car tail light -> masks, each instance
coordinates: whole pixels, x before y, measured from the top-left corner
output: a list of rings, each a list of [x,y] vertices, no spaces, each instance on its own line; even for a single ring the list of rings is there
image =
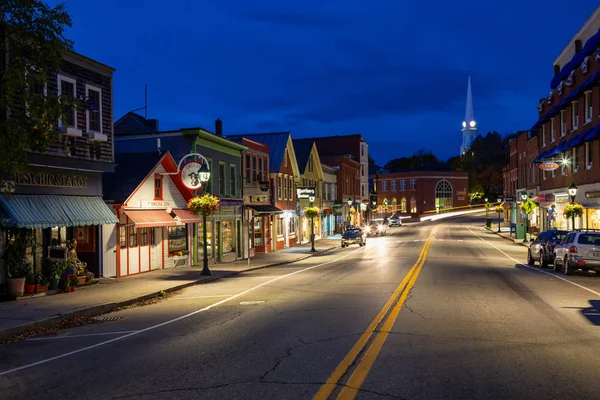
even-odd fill
[[[572,253],[577,253],[577,248],[576,246],[572,246],[569,248],[569,252]]]

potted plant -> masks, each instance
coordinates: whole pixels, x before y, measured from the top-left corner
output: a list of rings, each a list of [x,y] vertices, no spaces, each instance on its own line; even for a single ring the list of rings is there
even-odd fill
[[[94,273],[88,271],[86,274],[86,282],[92,282],[95,278],[95,277]]]
[[[32,271],[29,271],[26,276],[25,279],[25,292],[28,294],[33,294],[35,291],[36,277],[33,273]]]
[[[24,259],[21,259],[17,261],[12,261],[7,265],[8,275],[7,285],[8,287],[8,293],[10,297],[16,297],[23,296],[25,287],[25,280],[28,273],[31,269],[31,264]]]
[[[62,277],[63,273],[66,268],[66,264],[64,260],[52,260],[50,264],[49,273],[50,278],[50,282],[49,289],[54,290],[58,289],[61,277]]]
[[[207,216],[212,215],[218,210],[220,201],[218,197],[212,195],[207,193],[202,196],[197,196],[189,200],[187,205],[189,210],[193,213],[197,215]]]
[[[72,292],[74,291],[76,286],[78,285],[79,281],[78,277],[74,275],[71,275],[69,278],[69,282],[70,292]]]
[[[48,277],[44,274],[40,272],[39,271],[36,275],[36,287],[35,289],[36,293],[43,293],[47,291],[49,286],[49,281]]]
[[[7,231],[8,237],[8,243],[2,255],[4,261],[7,269],[7,274],[8,278],[7,283],[9,297],[15,297],[22,296],[24,292],[25,278],[31,269],[31,265],[26,259],[26,251],[28,240],[31,235],[31,230],[23,229],[11,229]]]
[[[577,217],[581,217],[583,214],[583,208],[580,204],[576,203],[572,203],[574,204],[568,204],[566,205],[564,210],[564,214],[567,219],[573,217],[573,216]]]

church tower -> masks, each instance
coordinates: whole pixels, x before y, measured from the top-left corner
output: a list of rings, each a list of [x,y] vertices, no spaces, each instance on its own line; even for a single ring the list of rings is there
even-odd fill
[[[477,136],[476,122],[474,118],[474,113],[472,97],[471,82],[470,75],[469,73],[468,81],[466,111],[465,119],[462,123],[463,142],[460,148],[460,154],[461,156],[466,153]]]

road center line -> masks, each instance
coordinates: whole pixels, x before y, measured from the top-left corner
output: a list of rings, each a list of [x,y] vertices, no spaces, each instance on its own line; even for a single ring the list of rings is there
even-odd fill
[[[545,274],[552,277],[563,281],[587,291],[596,295],[600,297],[600,293],[597,292],[592,289],[586,287],[582,285],[576,283],[564,278],[540,269],[532,267],[526,264],[524,264],[519,261],[515,259],[493,244],[484,239],[477,234],[470,229],[472,228],[467,228],[470,232],[484,242],[498,250],[501,253],[505,255],[505,256],[519,265],[527,268],[531,270],[536,272]]]
[[[106,335],[114,335],[127,334],[132,333],[138,331],[132,330],[127,331],[110,332],[92,333],[88,334],[70,335],[54,336],[35,338],[25,340],[30,341],[51,340],[64,339],[69,339],[83,337],[101,336]]]
[[[0,377],[14,372],[30,368],[73,355],[97,348],[146,332],[186,319],[195,315],[206,311],[235,299],[262,287],[297,274],[337,262],[366,248],[362,247],[334,260],[303,269],[275,278],[217,302],[203,308],[164,322],[108,340],[92,345],[55,356],[8,370],[0,372]]]
[[[313,400],[323,400],[327,399],[337,386],[340,380],[355,361],[374,333],[376,329],[386,316],[394,303],[409,283],[411,277],[417,268],[420,262],[424,259],[427,245],[433,236],[435,231],[435,227],[429,237],[428,242],[424,245],[416,262],[409,271],[372,322],[369,325],[365,331],[339,364],[333,372],[313,398]]]

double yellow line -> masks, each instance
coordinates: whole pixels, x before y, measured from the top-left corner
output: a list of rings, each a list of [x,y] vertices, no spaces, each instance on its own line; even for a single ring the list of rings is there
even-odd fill
[[[363,350],[383,319],[387,317],[369,347],[363,355],[350,377],[336,399],[354,399],[373,365],[405,302],[407,297],[417,278],[424,264],[426,257],[434,232],[432,232],[424,245],[416,262],[378,314],[348,353],[313,398],[313,400],[326,400],[340,383],[340,379],[344,376]],[[392,311],[388,312],[393,305]]]

